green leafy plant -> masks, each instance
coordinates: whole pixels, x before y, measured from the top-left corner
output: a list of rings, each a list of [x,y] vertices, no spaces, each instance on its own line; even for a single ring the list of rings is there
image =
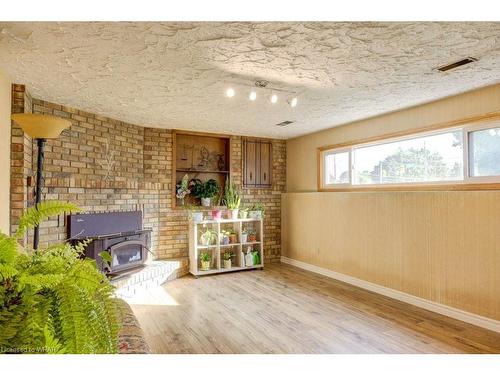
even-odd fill
[[[203,183],[200,179],[194,180],[193,193],[197,198],[212,198],[218,195],[220,189],[218,183],[214,179],[210,179]]]
[[[209,228],[208,229],[207,227],[201,235],[202,244],[203,243],[207,245],[213,245],[216,241],[218,236],[216,231]]]
[[[231,258],[235,255],[231,252],[224,252],[223,257],[224,260],[231,260]]]
[[[224,193],[223,204],[227,206],[228,209],[238,209],[240,206],[241,201],[241,197],[239,196],[238,191],[236,186],[232,180],[228,179],[226,182],[224,189]]]
[[[20,246],[18,240],[24,237],[27,230],[36,226],[49,217],[72,211],[79,211],[78,207],[70,203],[54,201],[40,203],[27,210],[21,218],[18,229],[12,238],[0,232],[0,349],[5,352],[70,353],[116,353],[118,349],[118,322],[115,301],[112,297],[113,289],[108,280],[97,268],[94,260],[83,259],[82,255],[86,242],[74,246],[67,243],[59,244],[35,251]]]
[[[209,252],[201,252],[200,255],[200,261],[205,262],[210,262],[211,260],[211,256]]]

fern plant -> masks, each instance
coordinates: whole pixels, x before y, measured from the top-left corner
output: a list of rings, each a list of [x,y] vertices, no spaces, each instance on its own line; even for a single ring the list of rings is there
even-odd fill
[[[58,244],[36,251],[19,246],[18,240],[24,236],[27,230],[36,226],[49,217],[71,211],[79,211],[78,207],[70,203],[52,201],[41,203],[27,210],[20,220],[19,228],[11,238],[0,232],[0,352],[43,353],[116,353],[118,349],[118,328],[117,309],[113,297],[113,288],[107,279],[97,268],[94,260],[84,259],[82,253],[87,243],[83,242],[74,246],[67,243]]]

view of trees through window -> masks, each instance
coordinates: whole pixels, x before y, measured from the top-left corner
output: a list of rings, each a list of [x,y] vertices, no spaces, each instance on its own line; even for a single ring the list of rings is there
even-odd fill
[[[500,126],[487,128],[476,130],[467,127],[450,130],[432,134],[418,135],[404,139],[389,139],[385,141],[371,144],[361,144],[338,150],[333,149],[324,151],[323,157],[324,185],[331,185],[342,184],[353,185],[407,184],[420,183],[430,183],[464,181],[478,177],[489,177],[500,176]],[[467,162],[469,170],[464,176],[464,166]],[[464,149],[468,150],[468,155],[464,154]]]
[[[470,168],[470,174],[473,176],[491,176],[500,175],[500,128],[493,128],[484,130],[476,131],[469,133],[469,140]]]
[[[461,131],[446,133],[416,138],[377,145],[357,148],[353,149],[354,167],[354,184],[380,184],[447,181],[459,180],[463,178],[463,144]]]

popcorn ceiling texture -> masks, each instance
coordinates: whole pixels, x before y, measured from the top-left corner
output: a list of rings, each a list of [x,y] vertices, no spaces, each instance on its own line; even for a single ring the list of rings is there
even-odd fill
[[[23,85],[13,85],[13,96],[12,112],[29,112],[51,114],[67,118],[71,121],[71,127],[63,132],[59,138],[47,141],[44,164],[45,178],[44,199],[72,201],[86,211],[131,210],[139,209],[143,211],[145,226],[153,229],[151,248],[156,259],[181,259],[178,275],[186,273],[188,268],[188,220],[186,211],[172,208],[172,189],[173,145],[172,130],[143,127],[72,108],[30,97]],[[245,207],[258,202],[263,204],[266,210],[264,225],[265,242],[264,251],[266,262],[279,262],[281,251],[281,193],[285,191],[286,149],[284,140],[273,140],[273,189],[242,189],[242,200]],[[36,166],[37,145],[13,122],[11,153],[11,231],[15,232],[22,211],[33,203],[32,187],[27,188],[27,181]],[[43,224],[40,230],[42,247],[63,240],[67,238],[64,216],[53,218]],[[242,186],[242,145],[240,136],[232,136],[232,177],[236,184]],[[109,152],[114,152],[114,164],[108,181],[104,178],[106,171],[103,165],[106,151],[105,142],[109,143]],[[24,242],[32,243],[32,230]]]
[[[452,95],[479,87],[500,82],[500,23],[428,22],[394,23],[366,22],[336,23],[275,22],[259,23],[240,22],[164,23],[91,22],[85,23],[18,23],[0,23],[0,67],[7,71],[14,81],[28,85],[34,97],[148,127],[173,128],[281,138],[289,138],[367,117]],[[256,102],[247,101],[249,87],[240,84],[251,84],[256,79],[267,79],[276,87],[299,92],[299,105],[292,109],[285,102],[286,97],[280,93],[280,101],[272,107],[260,91]],[[432,68],[467,56],[479,57],[479,62],[442,74]],[[230,84],[237,90],[233,99],[225,98],[224,91]],[[283,129],[274,125],[285,120],[297,121]]]

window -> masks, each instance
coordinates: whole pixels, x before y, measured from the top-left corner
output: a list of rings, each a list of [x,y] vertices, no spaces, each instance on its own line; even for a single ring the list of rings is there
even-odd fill
[[[462,184],[488,182],[494,181],[500,183],[500,126],[491,124],[483,126],[466,126],[431,132],[419,133],[404,137],[390,138],[376,142],[354,144],[348,147],[321,149],[320,170],[322,176],[320,189],[350,188],[386,185],[400,186]]]
[[[475,131],[471,131],[469,134],[469,156],[470,164],[469,169],[469,174],[474,177],[483,176],[496,176],[500,175],[500,128],[493,128]]]
[[[350,180],[349,175],[350,170],[349,155],[349,151],[341,152],[333,152],[325,154],[325,185],[340,184],[348,184]]]

